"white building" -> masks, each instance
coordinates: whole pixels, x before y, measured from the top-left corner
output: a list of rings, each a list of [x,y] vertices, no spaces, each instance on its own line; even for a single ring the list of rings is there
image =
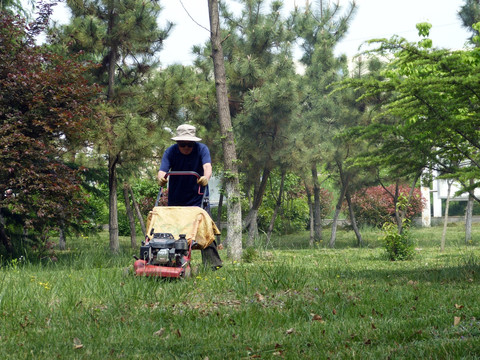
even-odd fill
[[[432,188],[422,186],[421,191],[422,197],[426,200],[426,204],[422,212],[422,225],[427,227],[431,225],[431,220],[432,216],[431,211],[431,200],[433,203],[433,218],[440,218],[443,216],[442,211],[442,201],[448,198],[448,185],[447,180],[434,178]],[[455,196],[456,192],[460,190],[461,186],[458,182],[453,182],[451,186],[450,195],[450,201],[468,201],[468,193],[463,193],[459,195]],[[480,189],[475,189],[475,195],[480,197]]]

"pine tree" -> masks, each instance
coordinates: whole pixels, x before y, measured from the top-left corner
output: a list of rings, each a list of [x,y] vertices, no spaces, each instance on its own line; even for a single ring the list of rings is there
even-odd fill
[[[474,37],[479,35],[478,29],[475,29],[474,26],[476,23],[480,22],[480,4],[478,0],[465,0],[465,5],[463,5],[458,13],[459,16],[462,21],[463,25],[468,31],[472,32],[471,41]]]
[[[247,194],[253,189],[252,205],[243,225],[249,227],[249,246],[253,245],[253,240],[257,233],[257,216],[265,191],[269,175],[276,166],[287,163],[286,149],[288,141],[293,142],[293,134],[289,125],[297,106],[295,73],[291,53],[291,45],[294,40],[294,34],[290,31],[289,24],[281,15],[282,1],[269,2],[262,0],[242,0],[243,9],[239,16],[232,15],[225,6],[221,10],[229,36],[224,46],[227,63],[227,73],[229,80],[230,110],[232,114],[235,131],[238,137],[239,156],[243,165],[240,170],[245,174]]]
[[[314,191],[314,226],[315,240],[321,240],[322,235],[321,228],[320,188],[318,182],[318,172],[330,160],[334,160],[336,148],[332,140],[342,125],[339,120],[342,116],[341,95],[330,95],[333,89],[330,85],[340,80],[343,74],[347,74],[346,58],[342,56],[338,58],[334,56],[334,49],[336,45],[345,35],[356,8],[354,1],[348,8],[346,14],[342,15],[340,5],[331,5],[320,1],[319,8],[314,8],[308,4],[304,9],[296,9],[293,15],[294,30],[303,41],[301,45],[303,51],[302,62],[306,67],[305,75],[302,84],[302,111],[298,126],[302,128],[302,132],[310,134],[304,141],[304,158],[311,172]]]
[[[98,152],[106,155],[109,178],[109,218],[110,248],[113,253],[118,251],[117,170],[118,166],[131,163],[137,163],[141,160],[152,155],[152,139],[155,134],[155,128],[161,124],[162,116],[153,116],[165,110],[161,108],[164,99],[159,100],[156,95],[163,90],[147,92],[145,87],[157,64],[155,56],[162,48],[162,44],[173,24],[168,25],[166,29],[160,29],[157,20],[161,9],[158,1],[122,0],[68,0],[67,3],[73,14],[71,24],[51,32],[58,50],[74,52],[83,51],[86,57],[97,61],[101,64],[93,74],[93,80],[105,86],[105,106],[101,109],[103,122],[96,124],[92,136]]]

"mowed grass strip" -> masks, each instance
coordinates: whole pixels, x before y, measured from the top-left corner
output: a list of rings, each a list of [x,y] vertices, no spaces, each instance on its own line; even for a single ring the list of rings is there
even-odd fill
[[[200,252],[194,252],[193,265],[198,268],[190,279],[179,281],[137,278],[123,271],[134,262],[126,238],[120,256],[109,255],[107,236],[71,240],[68,251],[55,253],[57,260],[32,260],[5,265],[0,271],[0,358],[5,359],[141,359],[247,359],[251,358],[364,359],[392,358],[397,359],[433,358],[450,359],[474,359],[480,357],[480,228],[475,225],[473,243],[464,245],[461,226],[451,226],[449,230],[448,247],[443,253],[438,249],[442,228],[413,229],[412,233],[418,243],[414,260],[401,262],[387,261],[376,230],[366,229],[367,247],[354,248],[355,240],[350,232],[340,231],[336,249],[325,249],[320,242],[314,249],[294,249],[295,244],[308,244],[308,234],[274,238],[268,248],[257,249],[247,262],[230,262],[222,251],[226,266],[215,272],[202,270]]]

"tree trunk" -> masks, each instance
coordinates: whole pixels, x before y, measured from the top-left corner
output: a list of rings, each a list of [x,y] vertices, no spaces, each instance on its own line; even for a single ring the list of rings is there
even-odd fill
[[[397,181],[395,185],[395,195],[394,193],[393,199],[395,210],[394,214],[396,223],[397,224],[398,234],[402,234],[403,230],[403,219],[401,210],[398,208],[399,188],[399,182]]]
[[[473,213],[474,197],[469,193],[466,210],[465,217],[465,242],[467,246],[471,241],[472,237],[471,231],[472,233],[472,223]],[[473,185],[473,181],[471,178],[470,183],[470,185]]]
[[[110,239],[109,246],[112,253],[117,253],[119,250],[118,220],[117,197],[117,179],[116,172],[117,158],[110,155],[109,158],[109,162],[108,166],[109,170],[109,235]]]
[[[62,219],[59,228],[59,249],[61,250],[65,250],[66,248],[66,242],[65,229],[64,222]]]
[[[357,245],[360,247],[364,246],[363,245],[363,240],[360,232],[357,225],[352,203],[351,199],[350,192],[347,190],[345,195],[347,202],[349,210],[349,214],[352,227],[355,233],[357,240]]]
[[[118,53],[118,45],[116,42],[112,41],[109,51],[108,58],[108,77],[107,100],[112,101],[115,93],[114,89],[115,83],[115,70]],[[107,35],[113,38],[113,31],[115,24],[115,16],[113,3],[108,2],[110,7],[108,15],[108,24]]]
[[[249,212],[246,218],[248,220],[247,224],[249,229],[249,235],[247,241],[247,246],[251,247],[254,246],[254,241],[258,236],[258,221],[257,223],[258,216],[258,212],[263,200],[271,170],[268,166],[263,169],[262,177],[259,185],[257,191],[255,191],[252,207]]]
[[[249,222],[248,230],[247,247],[254,247],[255,243],[255,239],[258,238],[258,209],[251,209],[249,212],[248,216]]]
[[[132,189],[128,184],[128,187],[129,191],[135,211],[135,212],[139,221],[143,235],[144,238],[146,235],[146,228],[145,223],[138,204],[135,199],[135,197]]]
[[[320,187],[318,181],[318,176],[317,167],[315,163],[312,168],[313,192],[314,198],[313,211],[314,217],[313,221],[314,227],[314,240],[320,242],[322,239],[322,233],[321,214],[320,191]]]
[[[336,205],[335,213],[333,218],[332,225],[331,235],[329,243],[329,248],[334,248],[335,246],[336,238],[336,234],[338,222],[338,218],[340,213],[343,201],[344,198],[348,187],[349,180],[348,178],[344,180],[346,181],[342,181],[342,186],[340,195]]]
[[[216,88],[216,95],[220,129],[221,132],[225,174],[227,202],[227,223],[228,255],[234,260],[241,260],[242,254],[242,232],[241,209],[241,199],[238,173],[236,152],[233,129],[230,116],[226,78],[219,20],[218,0],[208,0],[209,15],[210,23],[210,38],[212,50],[212,55]]]
[[[307,201],[309,209],[309,246],[313,248],[314,242],[314,210],[312,201],[311,196],[312,195],[308,186],[306,182],[304,182],[307,197]]]
[[[126,211],[129,222],[130,231],[131,237],[131,247],[136,249],[137,245],[136,236],[135,221],[134,216],[131,205],[130,206],[129,191],[129,187],[127,183],[123,183],[123,192],[125,203]]]
[[[283,170],[281,176],[281,181],[278,195],[275,207],[269,226],[267,233],[267,240],[266,244],[269,244],[274,227],[275,221],[279,211],[281,204],[282,206],[283,192],[284,186],[286,173]]]
[[[117,192],[117,182],[116,167],[118,163],[118,155],[108,154],[108,161],[109,183],[109,235],[110,239],[109,246],[112,253],[117,253],[119,250],[118,225],[118,215]],[[115,70],[117,58],[118,46],[114,43],[112,43],[109,51],[108,60],[108,76],[107,101],[111,102],[114,100],[115,90]],[[107,32],[109,36],[113,36],[113,32],[115,17],[113,6],[109,3],[108,27]],[[112,137],[114,136],[113,131],[113,124],[110,124],[111,128],[109,130]],[[109,144],[111,152],[112,144]]]
[[[441,241],[441,251],[443,252],[445,248],[446,236],[448,221],[449,204],[450,200],[450,193],[453,180],[447,180],[447,197],[446,201],[444,219],[444,223]]]

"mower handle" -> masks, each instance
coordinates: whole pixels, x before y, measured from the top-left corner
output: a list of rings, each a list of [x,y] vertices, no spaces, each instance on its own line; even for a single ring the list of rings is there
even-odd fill
[[[197,172],[193,171],[170,171],[165,174],[164,178],[167,180],[168,176],[175,175],[173,176],[180,175],[189,175],[194,176],[198,179],[201,177]],[[158,206],[159,200],[162,195],[162,188],[161,186],[155,203],[155,207]],[[201,186],[199,183],[198,191],[198,195],[204,195],[204,200],[202,201],[203,203],[206,198],[208,204],[208,197],[206,197],[204,192],[203,194],[201,191]],[[208,186],[209,185],[205,186],[208,187]]]
[[[165,178],[166,178],[171,175],[192,175],[197,177],[197,179],[201,177],[197,172],[193,171],[170,171],[165,174]]]
[[[201,177],[197,172],[193,171],[171,171],[166,173],[165,178],[166,178],[173,175],[175,176],[179,175],[181,176],[186,175],[190,175],[194,176],[198,179]],[[199,183],[198,191],[198,195],[202,195],[205,194],[201,192],[201,186]]]

